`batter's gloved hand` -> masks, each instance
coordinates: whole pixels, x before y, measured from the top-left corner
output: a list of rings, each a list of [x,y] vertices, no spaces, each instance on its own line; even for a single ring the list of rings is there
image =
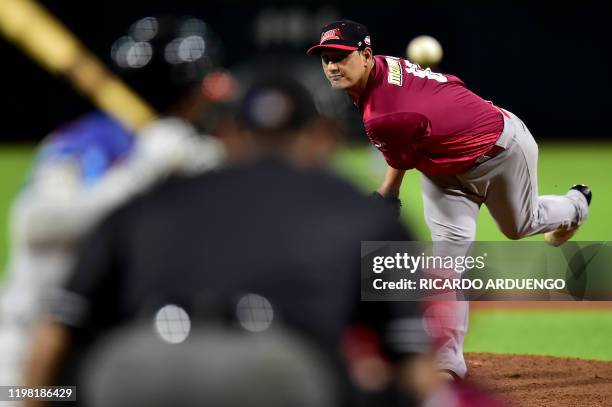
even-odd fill
[[[378,202],[384,204],[399,220],[402,203],[400,199],[396,197],[383,197],[380,193],[375,191],[370,195],[370,199],[374,202]]]

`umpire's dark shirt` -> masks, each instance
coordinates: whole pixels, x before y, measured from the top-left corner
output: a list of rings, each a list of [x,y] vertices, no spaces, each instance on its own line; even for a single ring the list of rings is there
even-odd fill
[[[150,317],[165,304],[176,304],[182,307],[196,320],[229,310],[242,293],[256,293],[268,299],[272,305],[277,319],[330,349],[338,349],[342,334],[359,307],[360,261],[360,240],[409,240],[409,236],[392,215],[378,207],[347,183],[323,172],[300,171],[278,159],[263,159],[252,165],[225,169],[195,177],[170,180],[154,190],[134,200],[111,215],[85,241],[74,274],[52,309],[54,317],[73,328],[76,335],[95,336],[125,322]],[[383,302],[373,318],[362,322],[378,330],[391,319],[413,311],[408,303],[395,316],[388,313]]]

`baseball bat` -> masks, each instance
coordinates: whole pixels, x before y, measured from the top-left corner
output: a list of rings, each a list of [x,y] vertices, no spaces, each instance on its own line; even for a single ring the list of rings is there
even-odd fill
[[[81,93],[88,98],[99,108],[117,119],[129,128],[136,130],[154,119],[156,114],[148,104],[115,75],[94,55],[59,21],[34,0],[0,0],[0,30],[5,37],[51,73],[63,76]]]

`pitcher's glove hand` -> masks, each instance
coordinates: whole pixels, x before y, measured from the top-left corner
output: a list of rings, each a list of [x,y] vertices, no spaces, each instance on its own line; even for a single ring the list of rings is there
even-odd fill
[[[402,204],[400,199],[396,197],[383,197],[380,193],[375,191],[370,195],[370,199],[374,202],[380,203],[382,204],[395,215],[396,218],[399,219]]]

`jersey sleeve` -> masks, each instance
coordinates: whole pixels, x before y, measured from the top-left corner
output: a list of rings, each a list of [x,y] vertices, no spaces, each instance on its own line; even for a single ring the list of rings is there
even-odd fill
[[[84,185],[93,185],[104,176],[107,170],[130,154],[134,145],[134,135],[114,119],[104,113],[92,112],[60,128],[47,137],[41,146],[38,152],[33,172],[34,175],[39,169],[43,171],[50,165],[68,161],[75,163],[79,170],[80,182]]]

